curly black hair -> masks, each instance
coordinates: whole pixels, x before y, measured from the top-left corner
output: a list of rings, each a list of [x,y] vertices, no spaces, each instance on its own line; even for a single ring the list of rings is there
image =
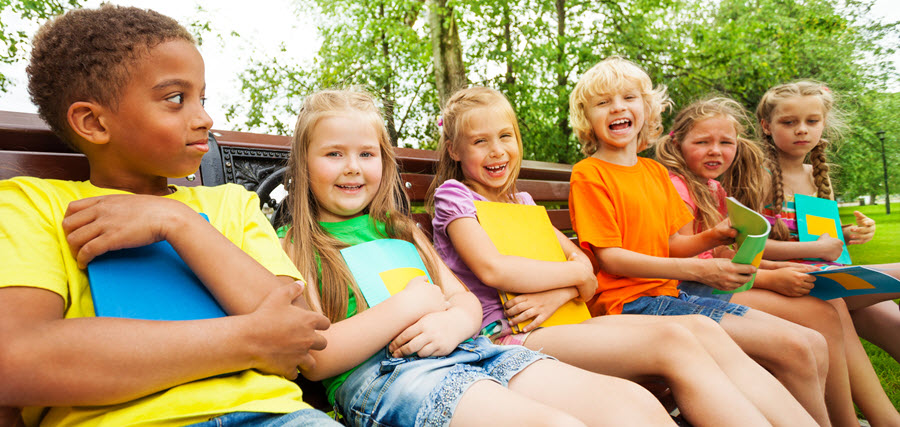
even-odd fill
[[[114,109],[118,107],[118,98],[129,80],[131,66],[152,48],[169,40],[180,39],[195,43],[190,33],[175,20],[154,11],[106,4],[97,9],[79,9],[70,11],[47,22],[39,29],[34,38],[30,62],[26,70],[29,78],[28,91],[42,118],[55,134],[77,150],[67,119],[67,110],[74,102],[85,101],[96,102]]]

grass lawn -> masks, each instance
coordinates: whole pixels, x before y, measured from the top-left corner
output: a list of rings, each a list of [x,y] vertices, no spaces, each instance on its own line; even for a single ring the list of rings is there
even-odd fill
[[[840,207],[840,211],[842,223],[846,224],[855,222],[852,211],[857,210],[876,221],[877,229],[875,236],[872,241],[862,245],[853,245],[849,247],[851,258],[854,264],[876,264],[900,262],[900,228],[900,204],[894,204],[891,216],[885,214],[885,205]],[[896,408],[900,411],[900,364],[879,348],[863,340],[863,344],[878,375],[886,392]]]

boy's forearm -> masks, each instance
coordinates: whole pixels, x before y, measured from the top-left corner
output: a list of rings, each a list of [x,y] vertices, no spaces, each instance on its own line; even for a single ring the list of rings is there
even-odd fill
[[[10,306],[8,301],[0,305],[0,311],[5,311],[0,328],[0,338],[4,344],[0,350],[0,375],[3,379],[0,389],[0,405],[35,406],[105,405],[127,401],[180,384],[218,374],[240,371],[253,367],[252,344],[248,338],[248,319],[226,318],[184,322],[163,322],[110,318],[81,318],[75,319],[51,318],[41,314],[53,312],[30,307],[31,314]]]
[[[697,280],[695,265],[697,261],[702,261],[695,258],[675,258],[659,257],[642,254],[621,248],[606,248],[594,249],[601,270],[614,275],[641,278],[656,278],[682,280]]]
[[[673,258],[685,258],[692,257],[711,249],[719,245],[718,241],[711,237],[711,230],[706,230],[700,233],[689,235],[675,233],[670,240],[669,251],[669,256]]]

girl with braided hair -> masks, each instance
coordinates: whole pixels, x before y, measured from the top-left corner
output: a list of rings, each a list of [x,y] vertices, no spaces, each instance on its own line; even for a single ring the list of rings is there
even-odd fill
[[[762,211],[773,224],[771,236],[778,240],[768,242],[764,256],[768,259],[820,258],[825,261],[833,261],[840,255],[842,248],[840,240],[824,235],[817,242],[798,242],[793,198],[795,194],[805,194],[825,198],[834,198],[826,153],[830,146],[840,140],[845,129],[839,109],[834,108],[835,96],[824,84],[811,81],[800,81],[773,87],[763,95],[756,112],[759,125],[759,137],[766,149],[768,160],[767,165],[772,180],[770,202]],[[898,329],[891,325],[900,325],[900,312],[893,301],[884,301],[888,296],[896,299],[899,295],[878,294],[845,298],[860,335],[888,351],[894,359],[900,360],[900,341],[897,336]],[[873,239],[876,222],[857,211],[855,224],[845,225],[843,229],[846,244],[861,244]],[[896,264],[886,267],[896,269]]]

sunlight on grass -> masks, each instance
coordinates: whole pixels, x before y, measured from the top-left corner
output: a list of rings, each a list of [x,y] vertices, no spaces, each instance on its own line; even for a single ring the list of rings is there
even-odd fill
[[[876,234],[872,241],[862,245],[850,245],[849,250],[853,264],[876,264],[900,262],[900,212],[894,210],[891,215],[885,215],[885,205],[842,207],[840,211],[842,223],[846,224],[856,222],[852,211],[857,210],[876,221]],[[875,370],[879,377],[886,392],[896,408],[900,411],[900,364],[879,348],[863,340],[863,344]],[[900,204],[896,204],[891,208],[900,209]]]

